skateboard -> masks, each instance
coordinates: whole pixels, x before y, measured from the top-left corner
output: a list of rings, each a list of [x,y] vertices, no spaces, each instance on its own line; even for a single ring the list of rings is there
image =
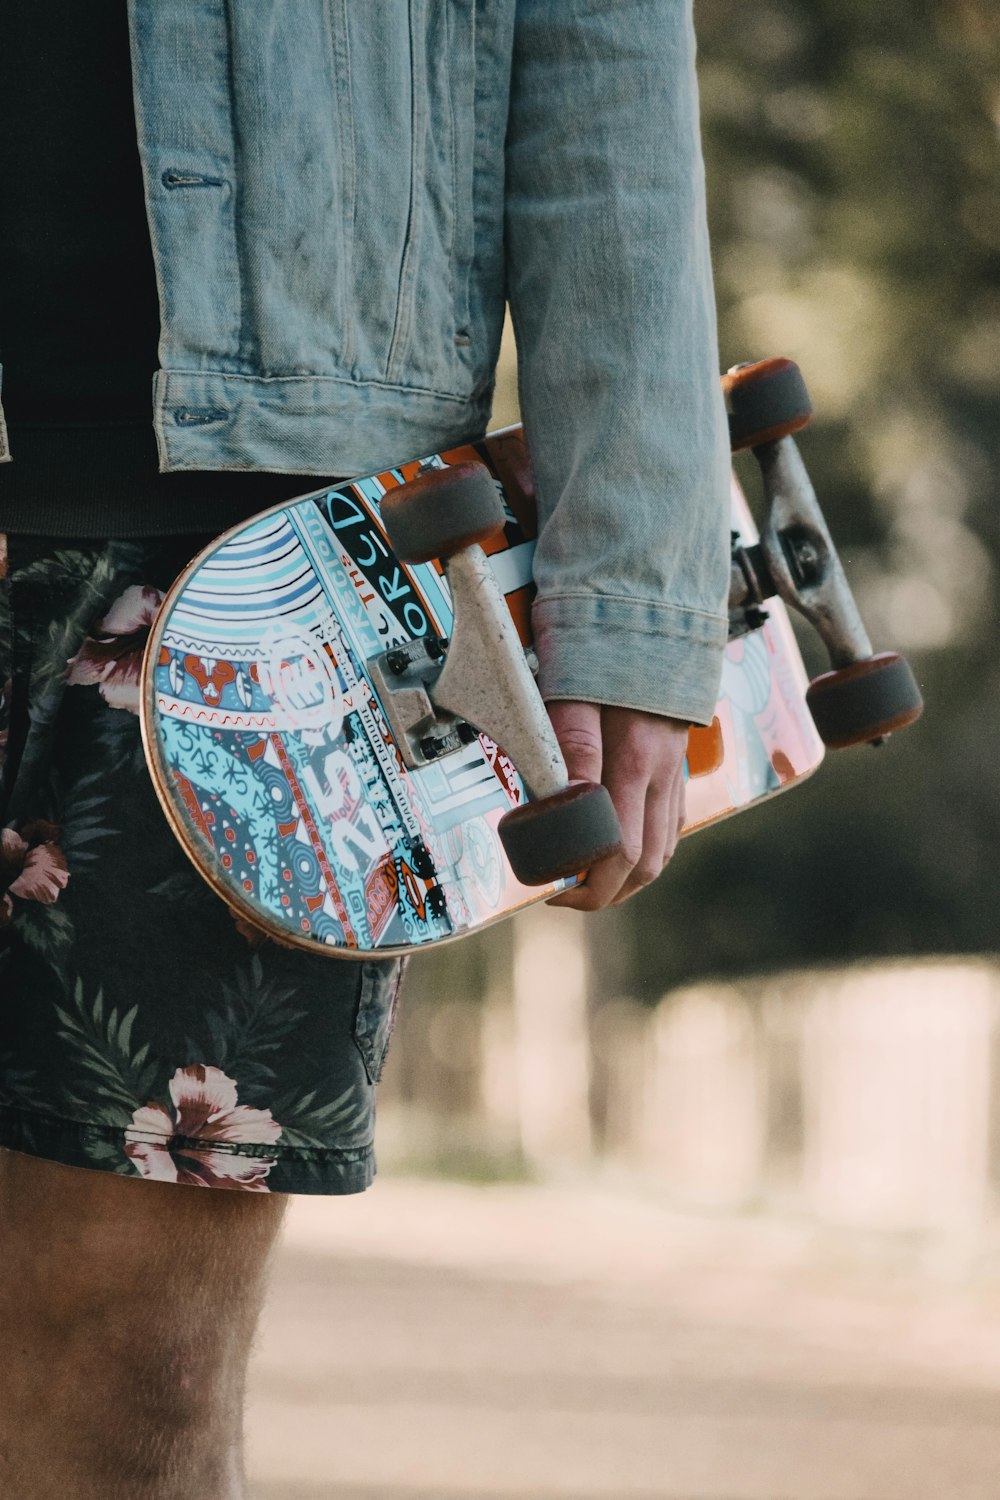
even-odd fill
[[[279,505],[231,529],[195,558],[166,596],[150,634],[144,659],[141,714],[144,747],[154,786],[172,828],[202,876],[239,916],[279,941],[334,956],[399,955],[461,937],[564,889],[619,846],[618,822],[605,789],[567,781],[566,768],[534,682],[530,627],[535,510],[530,463],[522,429],[510,428],[468,445]],[[792,435],[809,418],[808,398],[796,366],[774,359],[723,376],[734,447],[751,447],[761,465],[768,513],[759,531],[734,476],[729,640],[714,723],[689,733],[686,833],[782,792],[815,772],[827,746],[879,741],[920,714],[920,694],[904,660],[892,653],[873,655]],[[830,648],[831,671],[809,686],[785,604],[809,617]]]

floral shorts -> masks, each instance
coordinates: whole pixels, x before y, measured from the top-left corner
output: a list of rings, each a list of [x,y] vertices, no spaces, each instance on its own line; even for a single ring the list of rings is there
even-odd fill
[[[0,1145],[64,1163],[176,1183],[257,1191],[334,1194],[362,1191],[372,1182],[375,1090],[393,1023],[401,969],[399,962],[338,960],[272,945],[236,920],[194,871],[167,825],[146,772],[138,716],[139,671],[145,640],[162,593],[208,537],[99,542],[0,537]]]

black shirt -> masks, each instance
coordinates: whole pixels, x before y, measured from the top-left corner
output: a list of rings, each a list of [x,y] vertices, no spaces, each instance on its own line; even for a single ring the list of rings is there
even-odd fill
[[[152,422],[151,378],[157,366],[158,302],[135,129],[126,0],[5,0],[0,7],[0,361],[3,365],[2,397],[13,462],[0,465],[0,531],[85,536],[153,535],[192,530],[220,530],[259,509],[324,485],[323,478],[255,473],[159,474]]]

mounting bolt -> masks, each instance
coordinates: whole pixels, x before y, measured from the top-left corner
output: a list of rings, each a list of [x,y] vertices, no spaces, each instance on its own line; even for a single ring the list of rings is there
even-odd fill
[[[398,651],[392,651],[387,654],[386,665],[390,673],[397,677],[405,674],[410,664],[408,656],[404,652]]]
[[[819,554],[814,544],[809,540],[801,540],[795,548],[796,561],[802,573],[807,575],[817,570],[819,562]]]

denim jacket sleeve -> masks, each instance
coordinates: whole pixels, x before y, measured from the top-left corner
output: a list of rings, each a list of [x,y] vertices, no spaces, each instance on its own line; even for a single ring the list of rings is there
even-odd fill
[[[507,155],[506,212],[507,286],[518,346],[522,411],[536,475],[541,531],[534,564],[538,590],[533,619],[543,695],[634,707],[707,724],[713,716],[727,631],[725,606],[729,576],[729,455],[718,367],[717,336],[706,223],[691,0],[518,0]]]

